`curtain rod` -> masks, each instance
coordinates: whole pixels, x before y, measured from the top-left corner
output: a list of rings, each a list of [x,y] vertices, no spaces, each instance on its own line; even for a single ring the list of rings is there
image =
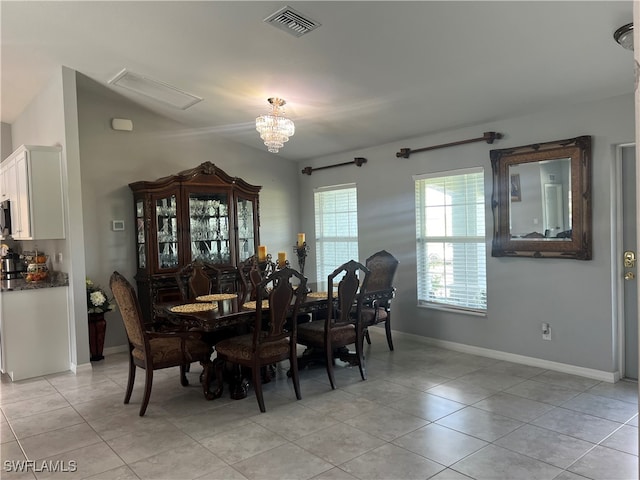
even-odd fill
[[[309,166],[304,168],[301,172],[310,176],[314,170],[315,171],[322,170],[336,167],[341,166],[354,164],[359,167],[360,167],[367,162],[367,159],[362,157],[356,157],[353,161],[347,162],[331,165],[320,167],[313,168]]]
[[[481,137],[465,140],[443,144],[427,147],[417,149],[403,148],[395,154],[397,158],[408,158],[412,153],[416,153],[431,150],[464,144],[477,142],[481,141],[485,141],[489,144],[493,144],[494,140],[503,138],[503,134],[495,132],[484,132],[483,136]]]

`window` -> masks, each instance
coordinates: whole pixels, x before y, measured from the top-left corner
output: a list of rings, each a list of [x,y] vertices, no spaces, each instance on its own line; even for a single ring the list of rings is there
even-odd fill
[[[486,264],[484,174],[482,167],[415,176],[416,219],[417,231],[417,281],[419,305],[440,306],[467,311],[486,312]]]
[[[358,260],[357,192],[354,184],[349,184],[323,188],[314,190],[315,222],[315,227],[317,258],[317,281],[319,285],[325,284],[328,276],[339,266],[352,259]]]

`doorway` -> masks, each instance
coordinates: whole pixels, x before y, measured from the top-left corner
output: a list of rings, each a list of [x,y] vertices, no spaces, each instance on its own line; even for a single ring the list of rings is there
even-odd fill
[[[623,331],[620,341],[622,354],[621,365],[623,379],[638,380],[638,274],[637,259],[633,266],[624,266],[624,252],[632,252],[637,258],[637,216],[636,193],[636,149],[634,144],[619,145],[617,157],[618,188],[617,245],[614,270],[617,274],[619,320]]]

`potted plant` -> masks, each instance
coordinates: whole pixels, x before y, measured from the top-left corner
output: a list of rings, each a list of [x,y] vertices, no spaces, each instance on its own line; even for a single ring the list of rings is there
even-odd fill
[[[101,287],[93,283],[90,279],[86,279],[87,311],[88,311],[89,329],[90,352],[91,354],[90,361],[98,361],[104,359],[103,352],[106,329],[106,321],[104,317],[105,313],[114,309],[115,305],[112,298],[111,300]]]

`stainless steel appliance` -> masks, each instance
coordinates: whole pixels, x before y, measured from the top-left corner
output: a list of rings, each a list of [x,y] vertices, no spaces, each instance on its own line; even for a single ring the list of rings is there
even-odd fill
[[[0,236],[7,236],[11,234],[11,214],[10,203],[9,199],[4,201],[0,202]]]
[[[22,273],[26,271],[26,265],[23,259],[21,259],[19,254],[12,252],[8,252],[5,256],[1,257],[2,279],[5,280],[19,279],[22,278]]]

